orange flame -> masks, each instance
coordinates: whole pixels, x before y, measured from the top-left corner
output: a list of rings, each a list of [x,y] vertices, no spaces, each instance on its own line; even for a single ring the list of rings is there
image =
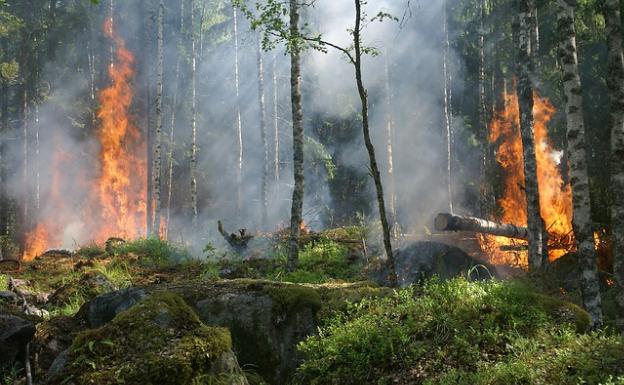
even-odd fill
[[[101,147],[100,152],[101,174],[94,187],[101,212],[101,225],[95,235],[94,240],[103,241],[111,236],[126,237],[137,237],[145,226],[146,220],[146,161],[144,157],[146,147],[140,131],[132,122],[129,111],[133,98],[131,83],[134,76],[134,56],[125,46],[125,41],[114,33],[110,20],[104,22],[104,32],[116,45],[116,63],[110,66],[108,73],[112,81],[111,85],[99,93],[100,108],[97,114],[101,124],[97,134]]]
[[[64,174],[65,166],[64,162],[72,162],[71,155],[63,152],[59,146],[55,146],[52,168],[52,180],[49,195],[43,199],[46,203],[47,211],[39,214],[39,221],[33,230],[26,235],[23,260],[31,260],[51,247],[61,247],[63,242],[63,234],[69,220],[68,210],[65,206],[61,186],[68,185],[85,188],[86,200],[78,214],[83,232],[88,235],[79,241],[91,241],[102,242],[112,236],[128,238],[140,236],[146,226],[146,144],[139,129],[133,124],[130,109],[133,99],[132,81],[134,76],[134,56],[125,46],[125,41],[114,32],[110,19],[106,19],[103,28],[105,35],[115,43],[115,63],[107,70],[112,84],[98,93],[100,105],[97,114],[100,125],[96,134],[100,145],[99,156],[99,174],[95,179],[83,184]]]
[[[573,250],[575,246],[572,225],[572,197],[569,183],[565,183],[561,175],[560,166],[562,152],[555,151],[548,135],[548,124],[556,111],[550,102],[535,92],[533,113],[534,117],[536,156],[537,160],[538,184],[540,195],[540,212],[549,235],[550,243],[553,247],[549,248],[549,260],[556,260],[566,253]],[[521,226],[527,226],[526,199],[524,189],[523,149],[519,126],[519,108],[517,94],[514,92],[504,95],[505,105],[504,109],[498,112],[490,124],[489,142],[498,143],[496,158],[505,176],[504,187],[502,196],[497,202],[500,209],[500,221]],[[490,257],[493,264],[511,264],[527,267],[527,251],[521,250],[527,241],[484,235],[479,238],[483,249]],[[500,251],[500,246],[518,246],[518,250],[512,253]]]

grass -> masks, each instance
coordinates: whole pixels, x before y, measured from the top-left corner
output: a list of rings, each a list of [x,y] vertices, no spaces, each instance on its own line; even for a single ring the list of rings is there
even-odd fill
[[[143,238],[129,241],[120,245],[113,247],[113,255],[133,254],[143,258],[143,261],[148,264],[153,263],[159,265],[169,265],[184,262],[193,259],[188,249],[183,246],[153,237],[151,238]]]
[[[624,338],[609,334],[582,334],[588,326],[588,315],[575,305],[539,294],[525,283],[496,281],[472,282],[460,278],[444,282],[430,281],[419,287],[401,290],[391,297],[365,300],[351,307],[345,314],[337,314],[320,329],[317,336],[310,337],[300,344],[300,349],[307,358],[298,370],[297,379],[301,384],[404,384],[423,383],[429,385],[486,385],[521,384],[528,385],[601,384],[624,375]]]

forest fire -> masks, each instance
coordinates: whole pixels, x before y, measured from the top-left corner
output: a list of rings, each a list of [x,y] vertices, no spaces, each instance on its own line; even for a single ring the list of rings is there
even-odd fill
[[[145,156],[146,146],[140,130],[134,125],[129,111],[133,99],[132,80],[134,76],[134,56],[125,46],[125,42],[114,31],[109,19],[103,25],[104,34],[115,43],[115,60],[107,70],[112,84],[98,93],[100,106],[97,113],[99,124],[96,135],[100,146],[98,161],[99,175],[85,185],[85,200],[78,210],[82,227],[88,238],[82,241],[104,242],[108,237],[115,236],[129,238],[139,236],[145,227],[146,221],[146,163]],[[64,216],[67,211],[60,189],[61,185],[73,183],[65,173],[63,165],[64,159],[71,159],[71,154],[63,153],[60,148],[54,155],[54,162],[49,196],[45,197],[49,212],[40,212],[37,225],[26,237],[23,259],[30,260],[50,248],[62,247],[63,238]]]
[[[110,20],[106,20],[104,27],[105,34],[116,44],[116,61],[109,69],[109,75],[113,84],[99,93],[100,108],[97,114],[101,124],[97,134],[101,147],[100,152],[101,174],[93,187],[97,211],[101,212],[101,225],[96,232],[94,241],[102,241],[112,235],[123,237],[136,237],[145,226],[146,216],[146,161],[141,154],[145,154],[146,147],[139,130],[132,122],[129,111],[133,98],[131,83],[134,73],[133,67],[134,58],[122,39],[114,33]]]
[[[570,184],[563,181],[560,168],[561,154],[554,150],[548,135],[548,124],[556,110],[548,100],[534,93],[534,102],[535,138],[541,213],[549,238],[549,259],[554,261],[575,248],[572,224],[572,200]],[[497,200],[500,211],[500,222],[522,226],[527,226],[525,193],[523,189],[524,181],[523,150],[519,127],[519,111],[517,95],[513,92],[505,95],[505,108],[496,115],[490,124],[489,142],[497,144],[496,160],[501,167],[505,177],[502,197]],[[490,256],[492,262],[496,264],[509,264],[527,267],[526,241],[517,240],[505,237],[482,234],[479,237],[482,249]],[[503,250],[515,250],[511,254]]]

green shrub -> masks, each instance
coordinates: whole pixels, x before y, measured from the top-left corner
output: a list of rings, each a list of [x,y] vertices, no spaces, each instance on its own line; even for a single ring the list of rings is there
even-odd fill
[[[302,383],[319,384],[370,384],[392,382],[398,375],[409,378],[403,383],[421,383],[426,379],[433,381],[443,373],[457,376],[443,384],[468,384],[476,380],[468,374],[488,366],[502,363],[520,351],[535,351],[535,347],[526,346],[528,341],[535,341],[536,346],[557,346],[563,341],[553,336],[563,333],[572,336],[576,330],[584,330],[587,325],[587,314],[575,305],[539,294],[523,283],[497,281],[472,282],[460,278],[444,282],[432,280],[422,286],[398,291],[393,297],[366,300],[351,306],[345,314],[337,314],[322,328],[317,336],[310,337],[299,346],[307,358],[298,370],[298,378]],[[533,384],[531,376],[538,376],[519,361],[516,366],[500,367],[500,376],[514,383]],[[464,382],[452,382],[464,377],[469,378]]]
[[[191,259],[191,254],[185,247],[154,237],[149,238],[143,238],[130,241],[114,247],[114,255],[120,255],[132,253],[140,257],[144,257],[144,261],[152,261],[159,264],[179,263]]]
[[[100,245],[93,243],[88,245],[82,246],[76,251],[76,255],[81,256],[88,258],[93,258],[101,256],[106,254],[105,248]]]

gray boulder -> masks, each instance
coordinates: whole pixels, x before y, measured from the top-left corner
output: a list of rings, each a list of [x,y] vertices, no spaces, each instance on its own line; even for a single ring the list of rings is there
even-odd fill
[[[17,358],[23,356],[26,346],[32,339],[36,332],[35,323],[14,315],[4,314],[0,314],[0,369],[9,367],[14,363]]]
[[[436,276],[442,279],[448,279],[459,276],[466,276],[470,273],[470,279],[480,279],[489,278],[496,273],[494,268],[474,259],[457,247],[430,241],[417,241],[404,246],[394,252],[395,265],[398,283],[402,288],[429,278]],[[369,278],[381,285],[387,285],[389,272],[385,261],[370,265],[368,272]]]
[[[104,325],[112,320],[118,314],[130,308],[146,296],[145,290],[137,288],[128,288],[100,295],[84,305],[79,311],[78,316],[86,319],[88,325],[92,328],[96,328]]]

